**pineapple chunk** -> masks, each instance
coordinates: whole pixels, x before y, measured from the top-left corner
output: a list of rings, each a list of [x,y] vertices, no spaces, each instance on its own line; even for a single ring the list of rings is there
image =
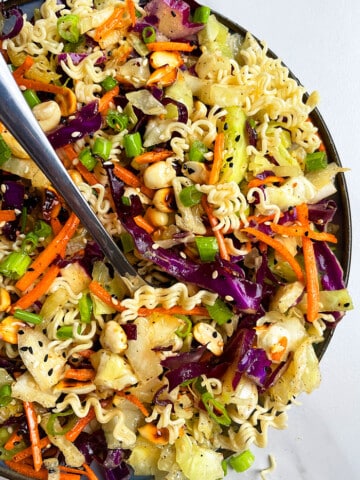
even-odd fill
[[[34,401],[40,404],[45,408],[52,408],[56,406],[56,400],[60,394],[55,394],[49,391],[40,390],[38,385],[30,374],[29,372],[24,372],[12,385],[12,396],[17,399],[24,401]]]
[[[43,391],[47,391],[59,381],[63,373],[66,360],[62,355],[54,351],[50,347],[50,340],[39,330],[29,327],[25,327],[19,331],[18,342],[19,353],[24,364],[38,385],[39,389]]]
[[[101,388],[108,388],[116,390],[121,390],[128,386],[138,383],[138,380],[131,368],[124,358],[119,355],[106,350],[102,349],[91,356],[91,363],[97,372],[93,383]]]

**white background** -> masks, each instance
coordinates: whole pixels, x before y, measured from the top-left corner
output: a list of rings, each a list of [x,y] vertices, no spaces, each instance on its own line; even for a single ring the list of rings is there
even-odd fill
[[[299,1],[283,0],[208,0],[206,4],[246,28],[261,40],[265,40],[270,48],[288,65],[309,91],[319,90],[321,98],[320,111],[331,132],[343,165],[352,169],[346,176],[353,216],[353,257],[349,288],[357,308],[360,283],[360,230],[358,218],[360,210],[360,155],[359,151],[360,73],[360,0],[303,0]],[[342,320],[321,363],[322,383],[319,389],[309,396],[301,397],[301,406],[292,408],[289,414],[288,428],[283,431],[270,431],[268,447],[261,451],[255,450],[256,458],[254,467],[249,471],[239,475],[232,473],[228,476],[229,480],[260,479],[259,470],[268,466],[268,454],[274,455],[277,465],[275,471],[267,476],[267,480],[355,480],[360,478],[360,449],[359,440],[360,418],[360,330],[356,309]]]
[[[360,104],[360,0],[303,0],[299,1],[283,0],[207,0],[206,4],[242,26],[268,45],[289,67],[309,91],[318,90],[321,98],[319,109],[332,135],[343,165],[352,169],[346,175],[352,211],[353,231],[352,266],[349,287],[355,303],[355,310],[349,313],[338,326],[328,349],[321,363],[322,383],[319,389],[310,395],[301,397],[301,406],[290,409],[287,430],[271,432],[268,447],[262,452],[256,451],[256,462],[251,472],[230,475],[228,480],[260,478],[259,470],[267,465],[267,455],[274,454],[277,464],[276,470],[267,476],[267,480],[356,480],[360,478],[360,446],[359,442],[360,412],[360,331],[356,308],[359,302],[360,276],[360,154],[359,150],[360,126],[359,120]]]

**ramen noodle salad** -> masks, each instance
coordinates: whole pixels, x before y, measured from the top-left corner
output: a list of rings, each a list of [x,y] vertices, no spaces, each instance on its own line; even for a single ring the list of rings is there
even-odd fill
[[[3,125],[0,129],[1,208],[0,215],[0,459],[27,478],[55,479],[96,478],[90,463],[107,479],[128,479],[133,473],[168,480],[217,480],[226,476],[227,468],[242,472],[253,464],[252,446],[265,447],[269,428],[285,429],[289,407],[301,392],[311,393],[320,383],[319,363],[314,347],[323,341],[326,329],[334,327],[352,305],[334,249],[337,244],[335,176],[344,170],[330,160],[310,115],[319,100],[316,92],[307,96],[284,65],[251,36],[231,32],[208,8],[179,0],[152,0],[146,4],[132,0],[46,0],[29,18],[15,7],[2,14],[1,50],[35,117],[78,187],[103,224],[147,283],[139,288],[117,274],[58,193]]]

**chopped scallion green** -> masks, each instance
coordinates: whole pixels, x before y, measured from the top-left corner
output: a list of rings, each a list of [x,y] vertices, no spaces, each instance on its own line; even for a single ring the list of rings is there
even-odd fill
[[[319,152],[315,152],[308,154],[305,158],[305,168],[306,172],[310,172],[325,169],[327,165],[327,157],[326,152],[322,151],[317,151]]]
[[[139,132],[136,132],[132,134],[126,134],[124,137],[124,147],[126,155],[128,158],[132,158],[141,154],[143,149],[141,136]]]
[[[125,232],[120,235],[120,239],[122,246],[123,251],[124,253],[128,253],[134,250],[134,242],[132,236],[127,232]],[[124,197],[127,198],[129,197]]]
[[[2,135],[0,133],[0,165],[1,165],[11,158],[11,151],[9,147],[5,141]]]
[[[60,36],[65,40],[71,43],[75,43],[78,42],[80,35],[79,22],[80,20],[78,15],[70,14],[60,17],[57,21],[57,30]]]
[[[222,325],[232,318],[233,314],[233,312],[232,311],[222,299],[218,298],[215,302],[214,305],[206,305],[206,309],[207,309],[211,318],[216,321],[218,325]]]
[[[41,323],[43,319],[41,315],[35,313],[20,309],[16,309],[13,315],[15,318],[32,324],[39,324]]]
[[[119,132],[127,128],[129,122],[129,118],[126,114],[122,112],[118,112],[117,110],[109,110],[106,116],[106,121],[109,127],[118,132]]]
[[[88,295],[89,294],[83,293],[78,303],[78,307],[79,309],[81,322],[85,323],[89,323],[91,322],[91,318],[93,307],[92,301],[90,296]]]
[[[86,147],[80,152],[78,157],[80,161],[85,167],[88,171],[92,171],[95,167],[97,163],[97,159],[93,156],[89,147]]]
[[[156,40],[156,31],[154,27],[150,26],[145,26],[142,31],[142,38],[145,44],[155,42]]]
[[[64,417],[72,415],[74,413],[72,409],[70,409],[63,412],[53,413],[50,415],[48,421],[46,425],[46,432],[50,435],[65,435],[73,426],[73,422],[68,422],[65,426],[65,427],[60,430],[56,430],[55,427],[55,423],[58,419],[60,417]]]
[[[12,390],[11,389],[11,385],[9,384],[5,384],[0,387],[0,407],[3,407],[9,404],[10,403],[12,399],[11,394]]]
[[[34,232],[40,239],[43,238],[45,239],[46,238],[51,235],[52,231],[52,229],[50,225],[44,221],[42,220],[38,220],[35,225],[34,228]]]
[[[110,91],[111,90],[116,86],[118,82],[117,83],[116,79],[111,76],[107,76],[101,83],[102,88],[106,91]]]
[[[220,402],[213,397],[209,392],[206,392],[201,395],[201,399],[210,417],[214,420],[220,425],[229,426],[231,423],[231,419],[226,410],[225,406]]]
[[[98,155],[100,157],[104,160],[108,159],[110,155],[112,147],[112,142],[109,140],[101,137],[97,137],[92,148],[92,151],[94,155]]]
[[[190,161],[192,161],[203,162],[205,159],[204,155],[208,152],[208,149],[204,143],[198,140],[196,140],[190,145],[188,156]]]
[[[13,279],[17,279],[24,275],[32,260],[28,254],[24,252],[11,252],[6,258],[1,261],[0,266],[0,273],[9,278]]]
[[[185,315],[177,315],[177,317],[182,318],[180,319],[184,321],[184,325],[179,328],[175,331],[176,335],[177,335],[181,338],[186,338],[190,333],[192,329],[192,323],[189,317]]]
[[[190,207],[199,204],[203,195],[202,192],[197,189],[195,185],[191,185],[182,189],[179,195],[179,198],[182,204],[186,207]]]
[[[246,450],[241,453],[236,455],[231,456],[229,459],[230,466],[237,472],[243,472],[250,468],[254,462],[255,458],[253,454],[250,450]]]
[[[39,237],[34,233],[36,232],[29,232],[25,237],[23,240],[21,244],[21,248],[23,252],[29,254],[33,252],[36,248],[37,247],[39,242]]]
[[[211,13],[211,9],[209,7],[205,6],[200,6],[196,8],[193,15],[193,22],[198,23],[207,23],[208,20]]]
[[[27,89],[23,91],[23,95],[30,108],[32,109],[37,105],[41,103],[41,101],[38,96],[35,90],[31,89]]]
[[[58,329],[56,333],[56,337],[61,340],[65,340],[73,337],[73,326],[71,325],[63,325]]]
[[[216,238],[211,236],[212,237],[204,237],[200,236],[195,238],[195,242],[199,252],[200,258],[203,261],[214,261],[215,257],[219,250],[218,244]]]

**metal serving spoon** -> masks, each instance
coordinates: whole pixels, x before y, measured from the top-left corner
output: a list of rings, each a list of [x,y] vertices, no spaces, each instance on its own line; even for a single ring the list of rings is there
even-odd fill
[[[48,179],[62,196],[70,208],[78,217],[83,225],[100,247],[107,258],[120,275],[128,278],[134,286],[143,285],[144,281],[129,262],[101,223],[76,186],[42,130],[13,78],[4,58],[0,53],[0,120],[17,140],[28,154],[32,158]]]

